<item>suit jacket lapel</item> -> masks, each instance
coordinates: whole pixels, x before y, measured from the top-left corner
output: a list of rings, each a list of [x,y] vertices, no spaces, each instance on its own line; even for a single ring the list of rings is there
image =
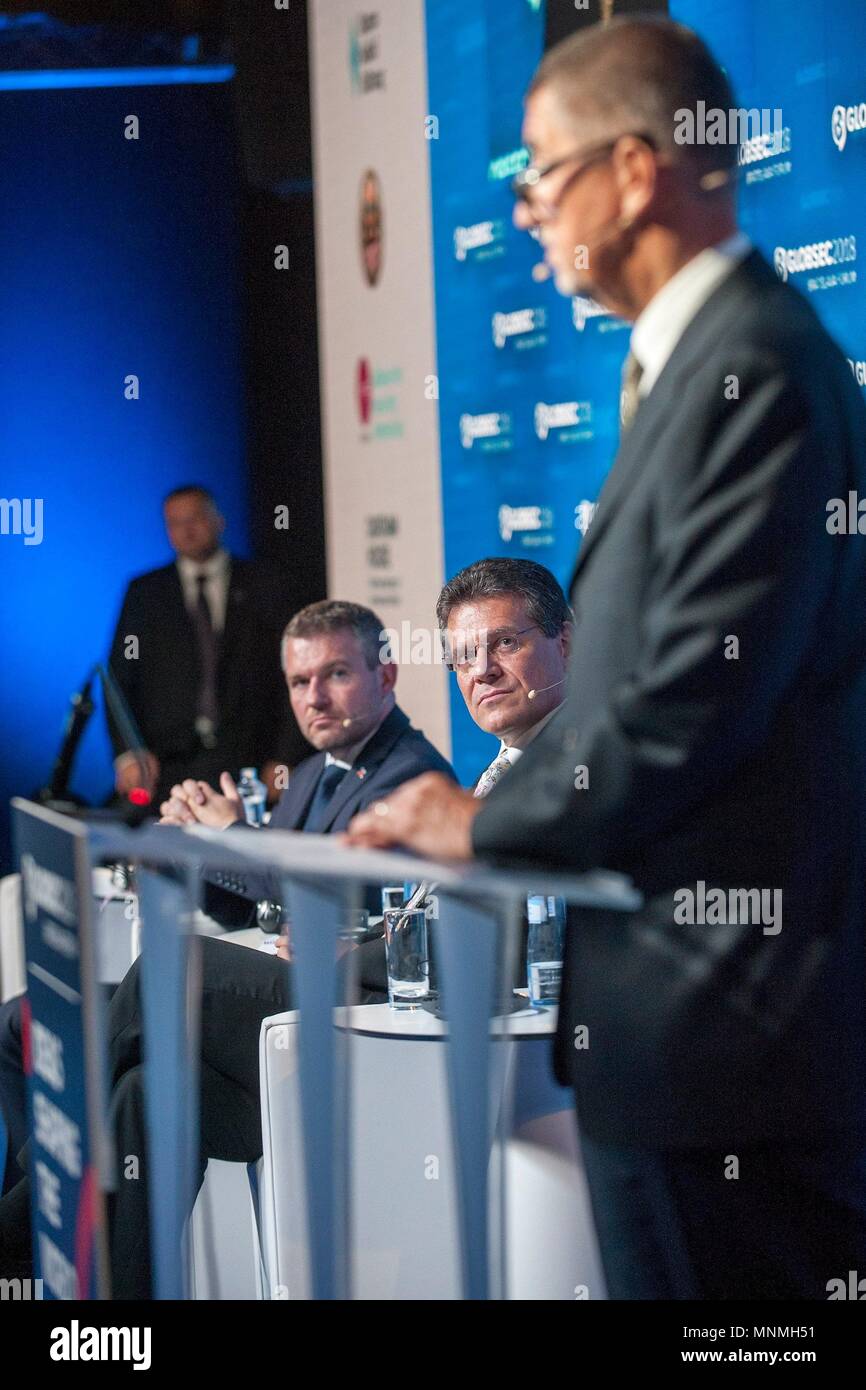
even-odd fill
[[[289,785],[279,803],[276,822],[272,822],[274,829],[297,830],[306,817],[325,762],[325,753],[319,753],[305,760],[290,776]]]
[[[323,834],[329,831],[337,817],[356,801],[360,801],[370,781],[408,725],[408,717],[396,706],[386,718],[383,723],[361,751],[351,769],[347,771],[343,780],[338,786],[329,804],[321,828]]]
[[[627,493],[628,485],[640,463],[648,456],[654,439],[667,419],[677,395],[677,384],[681,376],[689,372],[692,363],[703,359],[719,332],[719,319],[736,311],[739,298],[753,292],[755,279],[767,278],[775,284],[776,276],[759,252],[753,250],[721,283],[687,326],[649,395],[640,405],[632,426],[623,439],[600,495],[596,512],[580,547],[570,582],[572,588],[593,549]]]
[[[242,624],[250,619],[245,603],[247,592],[246,578],[243,564],[231,556],[229,562],[230,567],[227,589],[224,622],[219,644],[219,662],[221,683],[224,679],[229,664],[227,658],[236,643],[236,636]]]
[[[189,642],[195,647],[195,629],[185,602],[184,592],[177,563],[167,566],[166,581],[170,607],[173,611],[180,631],[188,635]]]
[[[580,546],[569,586],[574,586],[579,574],[626,492],[627,486],[639,463],[645,458],[652,438],[666,417],[660,406],[661,393],[657,382],[656,388],[640,406],[631,428],[623,438],[600,494],[595,514]]]

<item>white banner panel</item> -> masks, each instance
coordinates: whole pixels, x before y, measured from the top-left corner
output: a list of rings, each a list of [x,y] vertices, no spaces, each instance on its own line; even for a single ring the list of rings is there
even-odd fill
[[[370,605],[400,638],[399,702],[442,752],[450,753],[446,677],[428,635],[435,625],[434,604],[444,576],[433,288],[429,165],[425,126],[427,91],[423,0],[383,0],[367,7],[355,0],[312,0],[310,24],[317,275],[329,595]]]

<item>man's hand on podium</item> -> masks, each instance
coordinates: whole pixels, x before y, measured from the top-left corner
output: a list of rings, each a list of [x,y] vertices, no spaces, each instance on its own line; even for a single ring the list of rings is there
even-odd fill
[[[212,828],[223,829],[245,819],[243,805],[234,780],[228,772],[223,772],[220,778],[221,794],[204,781],[189,779],[172,787],[169,799],[162,803],[160,824],[183,825],[198,823]]]
[[[473,857],[471,834],[472,823],[482,803],[469,792],[459,788],[441,773],[426,773],[400,786],[388,797],[376,802],[352,819],[345,835],[339,838],[345,843],[374,848],[402,847],[430,857],[465,860]]]

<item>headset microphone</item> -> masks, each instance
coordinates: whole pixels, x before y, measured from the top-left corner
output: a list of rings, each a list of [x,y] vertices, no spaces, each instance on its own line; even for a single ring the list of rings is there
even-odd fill
[[[527,699],[530,701],[534,700],[538,694],[544,693],[549,690],[557,687],[565,682],[567,678],[564,678],[548,686],[538,689],[531,689],[528,693]]]
[[[609,240],[617,232],[627,230],[634,222],[634,217],[626,217],[619,216],[610,220],[604,228],[601,235],[597,236],[591,243],[583,243],[581,249],[586,250],[590,255]],[[547,280],[554,272],[547,262],[541,261],[532,267],[531,273],[534,280],[540,282]]]
[[[369,708],[354,716],[347,716],[340,721],[341,727],[345,729],[349,728],[353,724],[373,717],[380,712],[378,706],[377,709]]]

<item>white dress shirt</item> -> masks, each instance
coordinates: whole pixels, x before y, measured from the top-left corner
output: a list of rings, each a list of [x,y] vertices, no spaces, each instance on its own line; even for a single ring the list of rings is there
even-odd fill
[[[540,733],[561,706],[557,705],[529,729],[525,731],[516,739],[508,745],[503,741],[500,746],[499,755],[505,756],[512,765],[518,761],[527,747]]]
[[[207,561],[197,562],[187,557],[178,557],[176,562],[181,582],[185,606],[191,614],[195,612],[199,595],[198,576],[203,573],[207,575],[204,590],[210,610],[212,624],[215,631],[220,632],[224,629],[231,564],[229,553],[220,547]]]
[[[349,747],[344,758],[338,758],[332,755],[330,751],[326,751],[325,767],[335,765],[347,770],[351,769],[357,760],[363,748],[367,745],[377,732],[395,706],[395,701],[391,700],[373,729],[357,743]]]
[[[688,325],[714,291],[752,249],[751,242],[741,231],[700,252],[685,265],[659,290],[635,321],[630,338],[630,350],[643,368],[637,393],[642,399],[650,392]]]
[[[560,706],[554,708],[510,743],[501,742],[496,756],[478,779],[475,788],[475,796],[486,796],[504,772],[503,761],[512,766],[517,762],[526,748],[546,725]]]

